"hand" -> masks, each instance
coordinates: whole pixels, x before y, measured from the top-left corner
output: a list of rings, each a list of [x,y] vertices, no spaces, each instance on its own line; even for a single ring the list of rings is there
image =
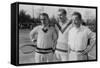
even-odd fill
[[[84,50],[80,53],[83,55],[87,54],[88,53]]]
[[[37,40],[36,39],[32,39],[33,44],[36,45],[37,45]]]

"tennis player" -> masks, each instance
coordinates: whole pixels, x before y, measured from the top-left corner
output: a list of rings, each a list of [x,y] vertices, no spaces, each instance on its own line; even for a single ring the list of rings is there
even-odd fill
[[[68,35],[69,35],[68,38],[68,44],[70,48],[69,59],[69,61],[73,61],[84,60],[88,60],[88,52],[92,49],[95,44],[95,41],[96,37],[95,33],[90,30],[87,26],[83,26],[82,23],[82,17],[80,13],[78,12],[74,12],[72,15],[72,21],[74,26],[71,28]],[[87,42],[88,44],[88,39],[90,39],[90,43],[88,46]]]
[[[41,25],[35,27],[30,33],[30,37],[33,42],[35,42],[36,46],[35,53],[35,61],[36,63],[47,62],[53,62],[54,59],[53,59],[55,47],[56,47],[57,39],[58,37],[56,29],[52,26],[50,24],[49,17],[47,13],[41,13],[39,17],[40,19]]]
[[[68,42],[68,31],[71,29],[72,25],[70,21],[69,21],[67,17],[67,13],[65,9],[60,8],[58,11],[58,22],[60,22],[56,25],[58,32],[58,38],[57,43],[56,50],[55,54],[56,52],[57,61],[68,61],[68,49],[69,51]]]

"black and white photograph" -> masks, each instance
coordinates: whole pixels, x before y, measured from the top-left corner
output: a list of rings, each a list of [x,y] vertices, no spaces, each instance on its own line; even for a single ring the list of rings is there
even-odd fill
[[[97,36],[97,10],[95,6],[95,8],[90,7],[72,6],[68,5],[62,6],[55,5],[31,4],[19,4],[18,11],[18,24],[17,22],[18,30],[18,52],[18,57],[19,64],[32,64],[53,63],[74,62],[88,61],[97,60],[97,46],[96,42]]]

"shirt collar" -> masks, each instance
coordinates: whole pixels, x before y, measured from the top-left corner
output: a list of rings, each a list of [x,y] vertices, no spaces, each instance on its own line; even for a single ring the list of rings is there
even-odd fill
[[[79,25],[81,26],[78,28],[74,26],[76,30],[77,29],[78,31],[82,31],[83,29],[83,25]]]

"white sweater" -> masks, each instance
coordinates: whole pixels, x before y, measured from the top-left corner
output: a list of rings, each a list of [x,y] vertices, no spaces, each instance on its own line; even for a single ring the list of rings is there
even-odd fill
[[[57,44],[57,48],[64,50],[68,50],[68,31],[71,29],[72,25],[73,24],[68,25],[67,23],[62,26],[60,25],[63,30],[61,31],[62,30],[58,29],[58,37]]]
[[[36,40],[37,38],[37,47],[42,48],[52,48],[56,46],[55,43],[57,39],[57,33],[54,27],[48,27],[48,30],[46,34],[43,30],[42,31],[43,26],[39,26],[35,27],[31,32],[30,35],[33,40],[36,34],[37,36]]]

